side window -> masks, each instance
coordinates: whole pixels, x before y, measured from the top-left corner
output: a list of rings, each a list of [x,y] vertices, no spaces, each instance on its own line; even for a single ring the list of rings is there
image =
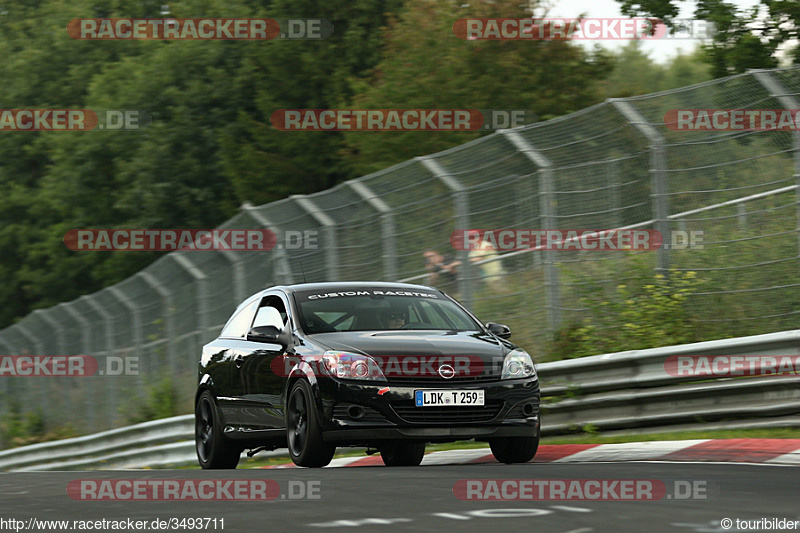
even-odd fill
[[[257,304],[257,302],[254,302],[249,305],[237,313],[227,324],[220,335],[220,337],[244,337],[249,329]]]
[[[260,326],[273,326],[282,329],[286,321],[286,311],[282,299],[276,296],[267,296],[262,300],[256,315],[253,327]]]

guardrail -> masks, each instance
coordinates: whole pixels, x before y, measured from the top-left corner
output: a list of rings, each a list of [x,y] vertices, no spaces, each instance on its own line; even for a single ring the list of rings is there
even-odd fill
[[[714,379],[669,375],[664,364],[668,357],[678,355],[764,355],[800,355],[800,329],[784,332],[666,347],[601,355],[541,364],[537,368],[542,382],[543,436],[589,431],[619,431],[634,432],[692,429],[762,427],[800,427],[800,375]],[[22,447],[0,452],[0,470],[16,471],[159,467],[196,464],[193,437],[194,415],[182,415],[80,437]],[[274,450],[266,456],[287,456],[287,450]]]
[[[686,426],[714,423],[721,428],[800,426],[800,376],[739,377],[722,379],[699,376],[676,376],[667,372],[665,362],[669,356],[705,355],[710,356],[796,356],[800,355],[800,329],[782,332],[595,356],[538,365],[543,387],[543,434],[552,435],[572,433],[584,429],[593,431],[669,429],[690,429]]]
[[[133,468],[179,466],[197,463],[194,442],[194,415],[183,415],[134,425],[85,436],[25,446],[0,452],[0,470],[27,471],[56,470],[79,470],[95,468]],[[277,450],[260,456],[285,455],[285,450]]]

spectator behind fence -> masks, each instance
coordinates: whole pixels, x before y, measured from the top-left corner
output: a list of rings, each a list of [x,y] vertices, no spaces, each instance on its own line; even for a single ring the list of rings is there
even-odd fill
[[[457,270],[460,265],[460,261],[454,259],[453,256],[447,255],[444,256],[434,249],[429,249],[424,252],[425,263],[425,267],[428,272],[428,284],[432,286],[436,286],[449,293],[454,293],[457,286]]]
[[[491,289],[496,290],[503,289],[504,283],[503,277],[507,275],[500,259],[492,261],[484,263],[476,266],[480,269],[480,278],[488,284]],[[468,256],[470,263],[474,263],[498,256],[498,252],[492,243],[487,240],[481,239],[479,244],[475,248],[470,251]]]

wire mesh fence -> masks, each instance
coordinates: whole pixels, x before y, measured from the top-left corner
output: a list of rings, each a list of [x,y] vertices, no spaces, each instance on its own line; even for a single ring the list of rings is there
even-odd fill
[[[243,205],[239,213],[220,227],[228,229],[270,228],[284,245],[286,235],[314,231],[316,246],[282,246],[266,252],[194,251],[169,253],[136,275],[102,291],[30,315],[0,332],[0,353],[11,355],[90,355],[98,360],[98,373],[84,377],[0,377],[0,411],[26,417],[47,428],[70,425],[77,434],[102,430],[158,416],[159,407],[191,413],[200,347],[215,337],[240,300],[270,285],[310,281],[371,280],[430,282],[422,253],[431,249],[460,262],[455,279],[444,287],[484,319],[509,324],[517,343],[540,356],[555,332],[590,316],[586,294],[613,294],[615,288],[666,272],[694,272],[704,282],[689,300],[695,318],[703,324],[705,340],[800,327],[800,234],[798,230],[800,134],[790,131],[677,131],[664,121],[667,112],[678,109],[800,109],[800,68],[752,72],[658,94],[612,100],[556,120],[499,132],[435,155],[418,158],[312,195],[296,196],[262,206]],[[608,229],[628,227],[660,230],[665,243],[657,251],[528,249],[487,255],[478,261],[467,251],[452,248],[451,232],[473,228]],[[702,248],[674,239],[702,234]]]

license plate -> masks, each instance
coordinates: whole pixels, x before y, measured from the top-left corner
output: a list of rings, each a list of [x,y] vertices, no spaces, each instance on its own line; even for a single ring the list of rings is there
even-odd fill
[[[433,406],[484,406],[484,390],[415,390],[415,404],[418,407]]]

